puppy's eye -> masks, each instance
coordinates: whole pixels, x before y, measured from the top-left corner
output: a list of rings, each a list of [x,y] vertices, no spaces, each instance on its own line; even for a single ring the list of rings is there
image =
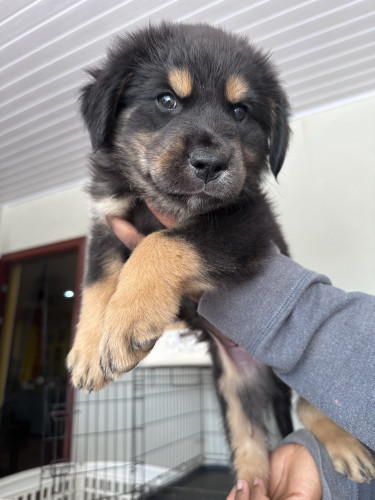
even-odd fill
[[[246,115],[247,111],[247,110],[246,106],[242,105],[236,105],[233,109],[233,116],[236,121],[240,121],[244,119]]]
[[[177,105],[177,99],[171,94],[168,93],[160,95],[157,99],[157,101],[160,107],[165,110],[172,110],[176,109]]]

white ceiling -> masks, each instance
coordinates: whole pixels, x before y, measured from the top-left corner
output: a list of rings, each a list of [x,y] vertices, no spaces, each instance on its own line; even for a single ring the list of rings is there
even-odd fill
[[[213,23],[246,35],[252,40],[271,50],[280,69],[296,115],[307,114],[321,108],[375,94],[375,0],[213,0],[58,0],[1,0],[0,13],[0,205],[10,204],[82,182],[85,177],[85,160],[89,147],[89,142],[77,112],[76,102],[77,90],[85,79],[83,69],[102,56],[113,34],[161,19]]]

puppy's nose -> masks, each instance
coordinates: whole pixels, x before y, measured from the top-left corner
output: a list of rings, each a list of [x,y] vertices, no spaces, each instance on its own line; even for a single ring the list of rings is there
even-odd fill
[[[221,175],[222,171],[226,170],[228,166],[228,160],[224,154],[217,153],[213,153],[203,150],[195,150],[190,156],[190,164],[193,169],[196,176],[204,181],[205,184],[216,179]]]

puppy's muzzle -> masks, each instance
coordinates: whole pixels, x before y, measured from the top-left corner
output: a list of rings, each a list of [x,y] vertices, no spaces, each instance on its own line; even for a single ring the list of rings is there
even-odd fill
[[[202,180],[206,184],[212,181],[217,179],[222,173],[222,172],[228,168],[228,160],[224,154],[218,153],[214,153],[203,150],[195,150],[190,156],[190,164],[196,176]]]

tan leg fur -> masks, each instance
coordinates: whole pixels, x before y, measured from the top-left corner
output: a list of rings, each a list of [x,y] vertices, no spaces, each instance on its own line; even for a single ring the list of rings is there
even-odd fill
[[[243,381],[235,366],[227,356],[222,354],[219,349],[223,372],[219,381],[219,388],[225,399],[227,404],[227,409],[226,416],[229,434],[229,438],[233,455],[233,465],[236,473],[236,477],[247,480],[251,486],[256,478],[262,478],[267,484],[269,477],[269,456],[263,432],[252,424],[244,413],[242,405],[238,395],[239,390]]]
[[[79,321],[73,345],[67,359],[67,366],[71,374],[71,379],[74,386],[89,392],[93,390],[98,390],[105,386],[109,381],[104,375],[100,367],[99,358],[99,348],[104,322],[105,311],[109,301],[115,290],[117,285],[118,277],[122,264],[119,262],[113,262],[109,267],[107,278],[84,288],[82,296],[82,303]]]
[[[165,237],[162,231],[147,236],[135,250],[120,272],[117,288],[108,305],[105,316],[104,330],[100,345],[101,364],[107,377],[111,377],[113,373],[121,373],[131,370],[145,357],[163,332],[166,326],[174,320],[178,312],[181,294],[207,289],[208,287],[203,275],[203,267],[199,256],[192,246],[182,240]]]

